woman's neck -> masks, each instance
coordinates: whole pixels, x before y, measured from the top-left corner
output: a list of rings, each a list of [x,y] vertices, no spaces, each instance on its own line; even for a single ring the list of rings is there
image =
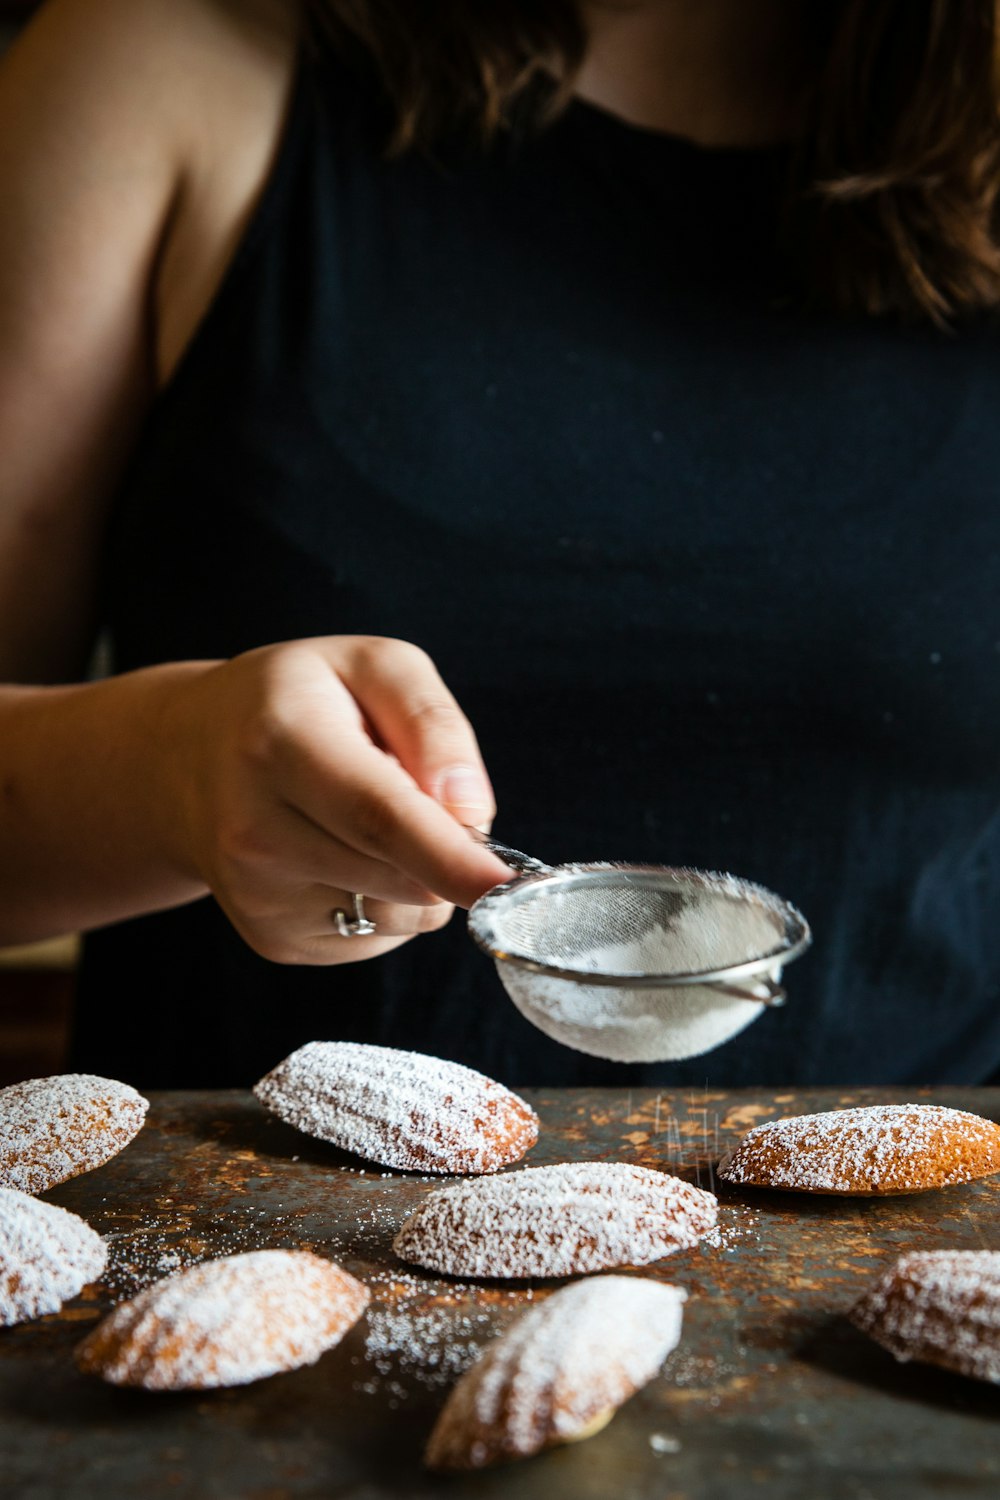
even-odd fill
[[[755,147],[789,139],[796,133],[811,72],[807,6],[799,0],[583,0],[583,12],[591,43],[574,91],[581,97],[637,125],[687,137],[708,147]]]

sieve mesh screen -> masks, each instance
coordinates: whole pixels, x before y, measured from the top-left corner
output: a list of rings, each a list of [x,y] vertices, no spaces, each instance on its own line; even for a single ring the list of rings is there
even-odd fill
[[[540,880],[528,886],[513,887],[509,899],[496,898],[491,906],[495,947],[537,963],[611,974],[675,974],[707,971],[759,957],[779,946],[784,934],[783,915],[759,899],[754,888],[686,884],[682,886],[650,880],[626,870],[590,873],[578,883]]]
[[[699,1055],[734,1037],[769,1006],[781,1006],[785,997],[779,982],[783,964],[803,951],[811,941],[808,925],[794,907],[764,888],[733,876],[676,867],[610,864],[545,866],[509,850],[520,863],[519,877],[488,890],[472,907],[467,924],[474,941],[493,958],[508,995],[524,1016],[555,1040],[589,1054],[624,1062],[669,1060]]]

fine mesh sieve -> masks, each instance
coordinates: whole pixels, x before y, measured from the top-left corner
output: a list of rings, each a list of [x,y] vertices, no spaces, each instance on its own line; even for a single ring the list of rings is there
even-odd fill
[[[807,923],[794,907],[758,885],[730,876],[689,869],[642,865],[578,864],[550,867],[490,841],[493,850],[524,873],[488,891],[470,910],[468,921],[472,939],[493,958],[509,997],[526,1018],[554,1039],[579,1051],[619,1061],[677,1060],[709,1051],[740,1032],[769,1006],[783,1003],[785,995],[778,982],[783,965],[803,952],[812,940]]]

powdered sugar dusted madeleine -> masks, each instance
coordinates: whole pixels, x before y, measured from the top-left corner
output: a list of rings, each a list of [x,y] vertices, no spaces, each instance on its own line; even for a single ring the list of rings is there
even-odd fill
[[[86,1284],[100,1276],[106,1267],[107,1251],[103,1240],[77,1215],[16,1190],[0,1188],[0,1325],[12,1325],[60,1310],[63,1302],[77,1295]]]
[[[562,1289],[525,1313],[457,1383],[439,1417],[426,1448],[425,1462],[434,1469],[469,1469],[532,1454],[551,1446],[587,1437],[600,1430],[624,1401],[653,1378],[680,1338],[684,1291],[677,1287],[639,1278],[608,1276],[588,1279]]]
[[[335,1345],[363,1313],[369,1300],[368,1289],[336,1265],[307,1251],[265,1250],[222,1258],[191,1267],[151,1286],[130,1301],[119,1305],[78,1347],[76,1360],[83,1371],[98,1374],[111,1383],[157,1390],[200,1389],[243,1384],[316,1361],[323,1352]]]
[[[755,1127],[745,1135],[737,1148],[720,1162],[719,1175],[728,1182],[780,1189],[853,1195],[889,1195],[915,1192],[965,1182],[1000,1170],[1000,1126],[980,1116],[936,1105],[889,1104],[831,1111],[773,1121]]]
[[[907,1253],[881,1276],[850,1312],[852,1321],[902,1361],[919,1360],[994,1383],[1000,1383],[1000,1251],[937,1251]]]
[[[444,1274],[494,1278],[555,1277],[652,1262],[696,1243],[717,1221],[717,1201],[713,1195],[665,1173],[624,1164],[586,1162],[524,1169],[486,1180],[468,1181],[432,1192],[400,1228],[393,1245],[401,1259]]]
[[[69,1178],[101,1166],[128,1145],[141,1128],[149,1102],[127,1084],[94,1075],[72,1073],[30,1080],[0,1089],[0,1185],[39,1194]]]
[[[297,1129],[387,1167],[431,1173],[489,1173],[522,1157],[538,1138],[538,1120],[530,1106],[502,1085],[467,1067],[414,1052],[349,1042],[311,1042],[293,1053],[257,1084],[254,1092],[267,1108]]]

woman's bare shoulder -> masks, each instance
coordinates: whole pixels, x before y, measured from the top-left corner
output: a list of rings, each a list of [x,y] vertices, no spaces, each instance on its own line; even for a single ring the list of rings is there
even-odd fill
[[[0,62],[0,452],[0,668],[14,672],[61,672],[84,628],[104,509],[160,380],[161,346],[171,316],[175,347],[216,279],[267,174],[282,120],[295,51],[295,0],[49,0]],[[173,267],[176,297],[161,277]]]
[[[156,376],[159,387],[169,379],[219,285],[260,198],[278,150],[292,87],[299,32],[299,7],[295,0],[182,0],[194,13],[189,42],[196,42],[197,55],[184,71],[197,123],[184,137],[186,169],[179,187],[169,231],[158,266],[154,303],[156,312]]]
[[[0,227],[0,253],[18,259],[17,242],[63,263],[68,244],[102,231],[95,276],[109,262],[156,243],[158,253],[191,206],[197,208],[205,233],[224,241],[267,170],[286,106],[296,48],[297,0],[49,0],[0,64],[0,183],[7,208],[8,235]]]
[[[60,116],[65,119],[83,104],[94,114],[110,114],[132,100],[144,104],[131,122],[142,136],[172,123],[180,143],[198,134],[216,109],[225,108],[225,92],[278,68],[293,47],[299,18],[297,0],[48,0],[13,45],[1,68],[5,95],[17,86],[12,80],[30,77],[40,107],[61,100]],[[223,95],[201,96],[198,91],[211,79],[223,90]],[[202,108],[198,115],[189,111],[196,101]]]
[[[131,256],[147,266],[155,366],[172,363],[183,343],[186,321],[197,317],[257,200],[277,147],[293,75],[299,23],[298,0],[49,0],[0,64],[0,184],[6,204],[9,238],[0,228],[0,265],[14,276],[20,260],[44,261],[56,283],[66,275],[67,246],[102,235],[89,269],[95,285]]]

